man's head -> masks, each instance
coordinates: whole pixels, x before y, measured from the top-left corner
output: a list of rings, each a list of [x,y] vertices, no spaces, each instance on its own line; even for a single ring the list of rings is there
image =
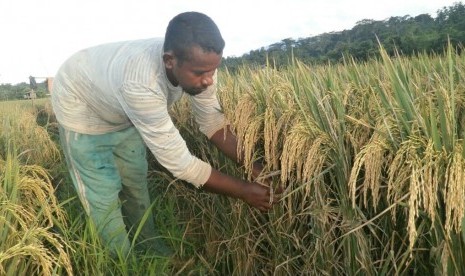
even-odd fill
[[[213,52],[218,55],[222,55],[225,43],[217,26],[212,19],[204,14],[196,12],[185,12],[176,16],[170,21],[166,31],[164,45],[164,52],[172,52],[181,62],[189,58],[190,50],[193,46],[198,46],[205,52]]]
[[[175,16],[170,22],[167,28],[164,45],[164,54],[163,58],[168,78],[173,85],[180,85],[188,94],[195,95],[200,93],[213,83],[213,76],[221,61],[222,54],[225,44],[218,28],[211,18],[203,14],[195,12],[186,12]]]

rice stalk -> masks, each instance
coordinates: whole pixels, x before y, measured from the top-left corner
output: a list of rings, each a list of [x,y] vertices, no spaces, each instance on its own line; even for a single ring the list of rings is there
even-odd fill
[[[447,165],[446,172],[444,192],[445,212],[446,216],[445,229],[448,236],[453,232],[451,231],[457,232],[461,230],[462,225],[462,221],[464,217],[465,185],[465,164],[462,152],[461,143],[454,146],[454,152],[451,153],[450,163]]]
[[[0,272],[9,275],[15,275],[19,272],[46,275],[52,275],[56,267],[64,267],[68,274],[72,275],[71,263],[63,245],[63,240],[57,235],[53,233],[47,228],[38,227],[34,225],[28,225],[27,228],[16,233],[9,238],[18,242],[0,253]],[[24,262],[24,271],[18,271],[17,265]]]
[[[0,180],[4,184],[0,188],[3,192],[2,195],[11,202],[16,203],[20,203],[28,207],[32,210],[38,210],[44,217],[44,222],[47,226],[51,226],[56,218],[61,222],[65,222],[65,214],[58,204],[57,198],[53,196],[55,191],[52,184],[50,176],[46,170],[37,165],[20,165],[17,155],[9,151],[5,161],[0,160],[0,170],[2,173]]]
[[[311,166],[310,162],[322,159],[318,156],[324,156],[325,151],[319,151],[321,145],[325,140],[322,138],[314,144],[312,137],[314,136],[303,122],[298,119],[295,119],[285,138],[281,158],[281,180],[284,184],[288,179],[292,179],[291,174],[295,174],[298,182],[302,182],[303,178],[304,178],[302,174],[304,162],[309,165],[305,170],[311,171]],[[313,175],[306,175],[304,179],[310,179]],[[302,149],[309,149],[309,151],[305,151]],[[307,155],[308,152],[314,155]],[[314,145],[314,149],[312,149],[312,145]]]
[[[38,125],[36,121],[37,115],[35,110],[12,106],[9,113],[0,113],[0,119],[2,123],[0,126],[0,140],[2,145],[7,145],[9,141],[15,141],[16,148],[21,152],[22,152],[21,159],[32,164],[36,164],[48,167],[56,163],[60,158],[60,154],[57,146],[54,141],[52,141],[47,131],[44,127]],[[0,153],[7,151],[7,148],[0,147]]]
[[[246,151],[245,144],[249,145],[253,145],[255,141],[250,141],[246,142],[245,136],[247,135],[250,137],[256,137],[250,133],[256,133],[256,126],[253,128],[249,128],[249,126],[255,120],[256,114],[256,105],[253,99],[250,95],[247,95],[238,102],[236,109],[235,117],[233,119],[234,130],[236,131],[236,135],[238,139],[238,143],[237,154],[240,159],[244,159],[244,162],[250,163],[250,160],[245,160],[244,153]],[[252,152],[252,149],[248,150]]]
[[[421,187],[422,203],[426,212],[431,220],[433,225],[437,216],[437,207],[439,203],[439,199],[438,195],[443,172],[445,170],[441,169],[441,168],[444,163],[445,157],[443,151],[439,152],[435,150],[434,141],[429,140],[426,146],[421,160],[422,164],[422,169],[419,176],[422,183],[425,183]]]
[[[8,275],[19,272],[49,275],[58,268],[64,268],[68,274],[73,274],[69,258],[66,252],[68,245],[63,239],[51,230],[56,220],[63,225],[65,220],[64,212],[58,204],[48,174],[40,166],[30,165],[22,166],[10,143],[5,160],[0,162],[0,198],[2,202],[0,209],[1,240],[0,245],[0,271]]]
[[[368,191],[371,191],[372,204],[375,210],[379,203],[380,197],[380,191],[381,185],[385,182],[383,173],[386,167],[389,165],[392,158],[389,154],[390,150],[389,145],[385,138],[377,133],[375,133],[368,144],[364,146],[356,156],[352,168],[351,174],[348,183],[352,201],[352,207],[355,208],[357,195],[358,183],[362,168],[364,168],[363,175],[363,181],[360,186],[361,188],[361,193],[363,197],[363,204],[366,209],[368,206]]]
[[[457,152],[463,152],[463,127],[458,123],[464,121],[464,88],[456,79],[463,80],[463,59],[453,55],[445,59],[439,56],[414,58],[390,57],[385,53],[380,61],[313,67],[296,62],[291,67],[280,70],[245,68],[235,76],[224,74],[219,93],[224,111],[239,139],[242,157],[249,162],[259,159],[266,161],[267,170],[281,170],[280,182],[286,187],[285,197],[270,215],[260,215],[238,201],[195,193],[187,189],[176,190],[176,201],[186,226],[186,238],[195,237],[200,246],[198,260],[210,274],[256,274],[301,273],[330,275],[335,274],[403,274],[428,272],[440,266],[446,267],[441,271],[461,271],[460,241],[455,234],[462,213],[452,205],[460,196],[460,161]],[[199,151],[212,158],[217,166],[243,178],[243,172],[224,160],[205,144],[196,139],[193,143],[203,148]],[[182,210],[182,206],[190,206],[188,211]],[[436,257],[435,262],[424,261]]]

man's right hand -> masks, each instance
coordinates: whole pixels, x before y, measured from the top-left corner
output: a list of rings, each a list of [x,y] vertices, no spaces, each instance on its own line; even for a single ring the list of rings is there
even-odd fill
[[[281,188],[275,193],[269,189],[272,189],[265,185],[254,182],[247,182],[222,173],[212,168],[212,172],[209,179],[207,181],[203,186],[204,189],[210,192],[224,195],[235,198],[241,199],[249,205],[258,209],[263,212],[271,209],[272,205],[278,202],[281,197]]]
[[[244,194],[242,199],[249,205],[258,209],[263,212],[271,209],[271,207],[279,201],[281,197],[281,193],[275,193],[271,191],[272,187],[267,186],[260,184],[256,182],[249,183],[245,188]]]

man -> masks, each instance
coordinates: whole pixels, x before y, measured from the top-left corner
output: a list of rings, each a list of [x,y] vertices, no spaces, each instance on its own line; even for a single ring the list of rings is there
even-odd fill
[[[149,211],[150,203],[147,186],[147,172],[146,145],[157,160],[176,177],[211,192],[240,199],[262,211],[267,211],[280,195],[273,195],[270,203],[270,188],[256,183],[251,183],[223,174],[192,155],[168,114],[169,107],[185,93],[191,98],[193,114],[203,133],[221,150],[229,157],[238,162],[236,138],[227,127],[216,96],[216,70],[220,64],[225,43],[215,23],[205,15],[194,11],[177,15],[169,22],[164,39],[149,39],[106,44],[83,50],[70,57],[60,68],[55,78],[52,95],[52,105],[60,126],[61,141],[75,188],[86,211],[97,227],[104,242],[113,253],[127,254],[131,248],[124,219],[129,229],[135,229],[140,222],[145,221],[140,235],[145,239],[154,239],[157,235],[151,214],[146,220],[142,217]],[[254,175],[259,174],[261,167],[257,164],[254,168]],[[162,247],[162,243],[155,243],[155,247]]]

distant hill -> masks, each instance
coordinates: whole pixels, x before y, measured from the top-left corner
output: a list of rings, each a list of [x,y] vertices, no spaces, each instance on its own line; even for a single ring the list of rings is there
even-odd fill
[[[364,61],[379,54],[379,47],[377,38],[389,54],[393,55],[397,51],[403,55],[413,55],[417,53],[442,53],[450,38],[452,45],[457,46],[458,51],[462,51],[465,40],[465,4],[458,2],[451,6],[440,9],[434,18],[428,14],[421,14],[415,17],[407,16],[395,16],[385,20],[379,21],[368,19],[361,20],[350,30],[326,33],[311,37],[296,39],[287,38],[271,45],[254,50],[239,57],[229,57],[224,59],[222,66],[232,71],[244,64],[261,66],[265,65],[267,59],[277,67],[287,65],[292,55],[303,62],[314,63],[341,62],[344,56],[350,56],[359,61]]]

